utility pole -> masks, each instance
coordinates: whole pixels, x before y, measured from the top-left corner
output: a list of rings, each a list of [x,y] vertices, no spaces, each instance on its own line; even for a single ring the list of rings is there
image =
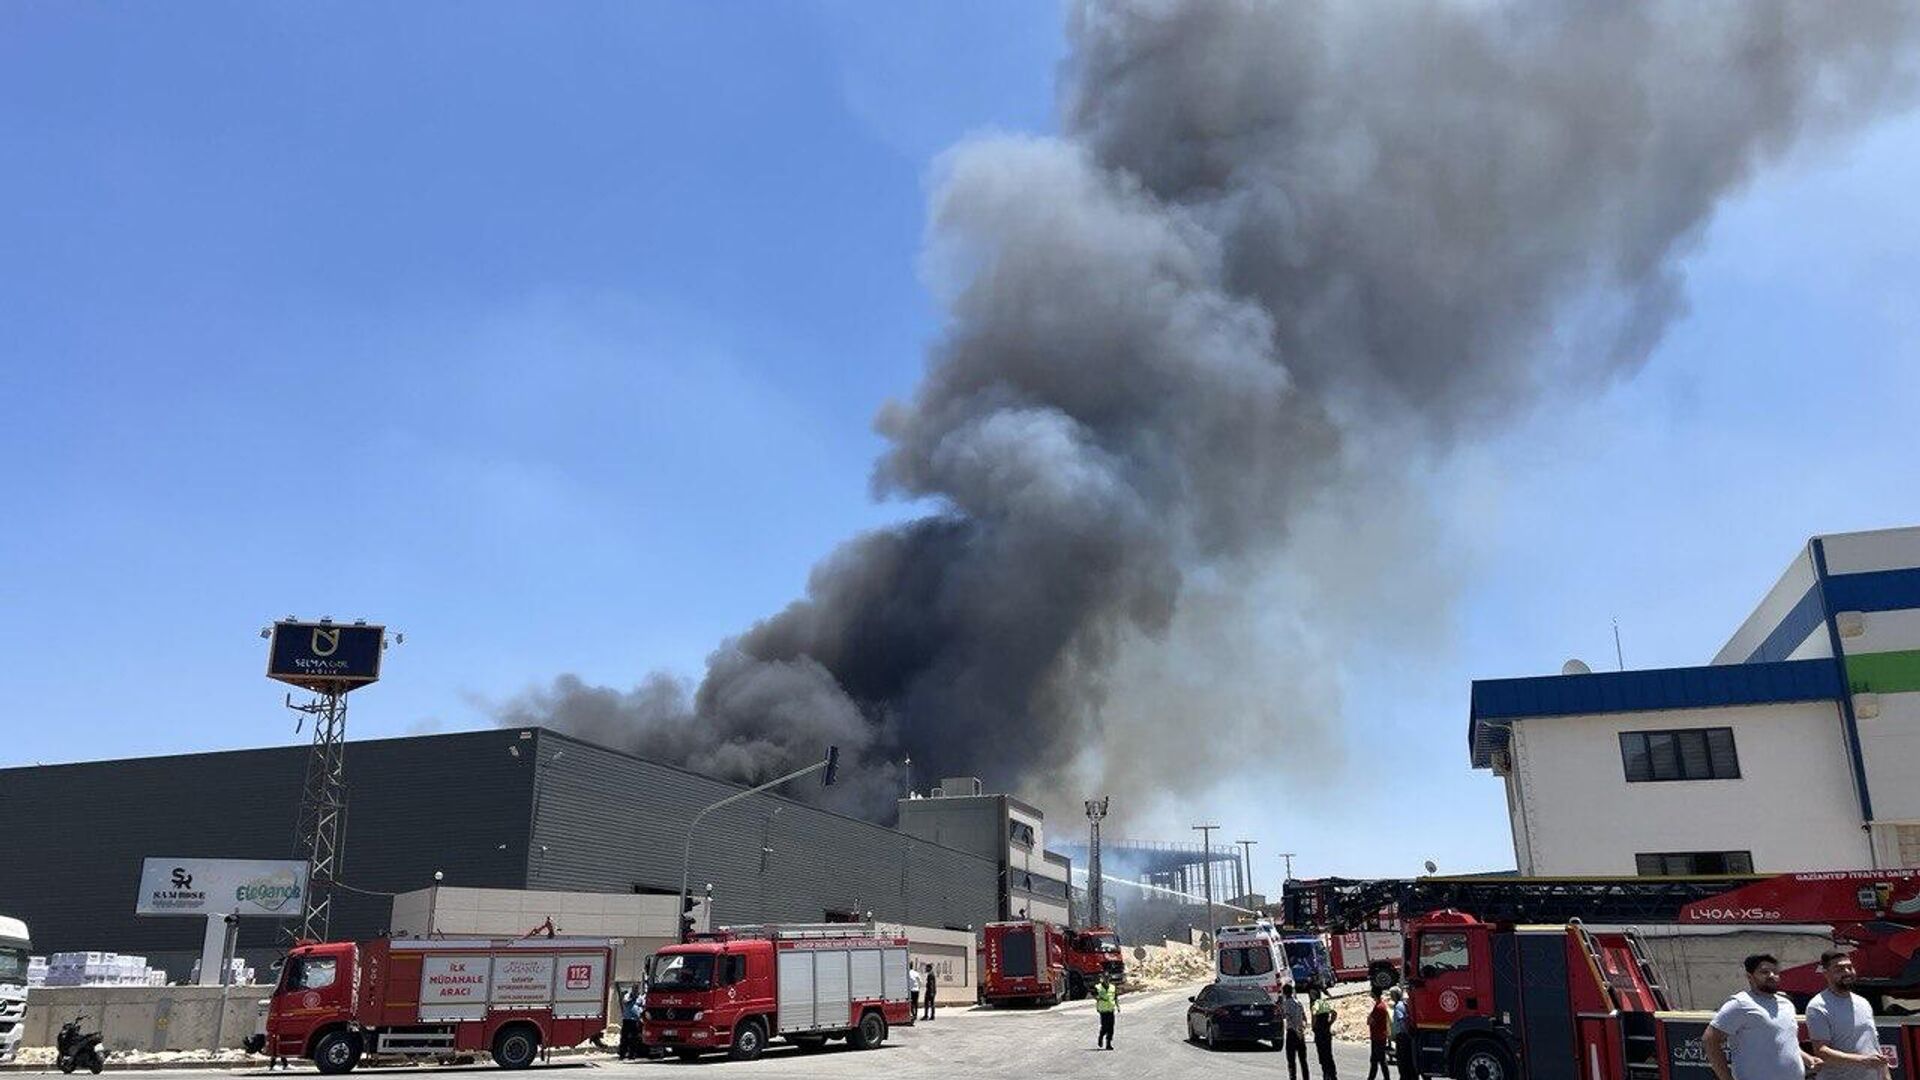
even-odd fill
[[[1217,824],[1192,826],[1192,830],[1201,832],[1203,837],[1203,891],[1207,908],[1207,932],[1208,940],[1212,940],[1216,929],[1213,900],[1210,838],[1211,832],[1221,828]]]
[[[1085,811],[1090,825],[1088,880],[1088,905],[1091,910],[1084,923],[1089,928],[1104,925],[1103,887],[1100,826],[1109,809],[1109,796],[1103,796],[1096,800],[1090,799],[1085,801]]]
[[[1250,897],[1254,895],[1254,887],[1251,877],[1251,847],[1258,841],[1243,839],[1235,842],[1242,848],[1242,864],[1245,870],[1244,895]]]
[[[1281,852],[1280,857],[1284,860],[1285,868],[1280,900],[1284,902],[1287,886],[1293,879],[1291,861],[1296,853],[1290,852]]]

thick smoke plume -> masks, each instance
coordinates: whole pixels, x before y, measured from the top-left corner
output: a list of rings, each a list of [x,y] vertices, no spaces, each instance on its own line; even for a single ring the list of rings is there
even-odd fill
[[[976,137],[951,150],[937,168],[924,273],[950,314],[920,387],[877,419],[890,444],[873,477],[878,495],[933,500],[938,513],[850,540],[815,569],[805,597],[720,647],[697,690],[658,677],[627,693],[562,679],[505,710],[509,722],[547,722],[733,778],[755,779],[815,758],[830,740],[865,762],[849,804],[880,813],[900,788],[895,762],[910,751],[919,777],[970,773],[1039,794],[1063,781],[1171,791],[1207,787],[1257,759],[1240,739],[1198,737],[1203,723],[1274,741],[1329,742],[1307,717],[1337,716],[1337,689],[1298,678],[1301,658],[1338,652],[1315,628],[1327,621],[1266,603],[1339,605],[1345,582],[1295,555],[1305,520],[1374,503],[1378,515],[1347,522],[1356,534],[1420,527],[1412,473],[1465,435],[1487,431],[1555,388],[1595,388],[1641,364],[1684,305],[1678,263],[1724,197],[1807,137],[1839,134],[1906,98],[1919,8],[1911,0],[1450,3],[1337,0],[1117,0],[1071,6],[1058,137]],[[1419,536],[1362,540],[1386,562],[1419,557]]]

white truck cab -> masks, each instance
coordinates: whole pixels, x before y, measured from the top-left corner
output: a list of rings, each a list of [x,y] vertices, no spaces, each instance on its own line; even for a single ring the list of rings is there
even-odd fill
[[[18,919],[0,915],[0,1064],[11,1063],[15,1058],[24,1030],[30,949],[31,945],[27,925]]]

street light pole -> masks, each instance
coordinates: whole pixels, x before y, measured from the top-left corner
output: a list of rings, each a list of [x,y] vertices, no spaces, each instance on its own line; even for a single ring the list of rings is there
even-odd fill
[[[837,747],[829,747],[825,758],[821,761],[769,781],[756,787],[733,794],[704,808],[694,815],[688,824],[683,853],[683,872],[680,890],[681,908],[676,914],[682,943],[686,941],[686,913],[690,896],[689,892],[691,845],[695,828],[706,815],[713,811],[806,775],[825,770],[824,785],[831,785],[836,777],[839,759]]]
[[[1193,831],[1201,831],[1203,838],[1203,861],[1202,866],[1203,888],[1207,909],[1207,934],[1210,942],[1216,930],[1213,901],[1210,840],[1211,832],[1221,828],[1217,824],[1192,826]]]

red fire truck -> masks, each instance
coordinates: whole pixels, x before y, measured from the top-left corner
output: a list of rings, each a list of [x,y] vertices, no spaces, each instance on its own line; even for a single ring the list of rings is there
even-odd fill
[[[872,1049],[885,1041],[891,1025],[910,1021],[908,941],[904,936],[880,931],[871,924],[790,924],[728,927],[693,935],[689,943],[664,947],[652,958],[642,1031],[647,1044],[666,1048],[685,1061],[722,1049],[736,1060],[758,1059],[770,1038],[780,1037],[804,1049],[817,1049],[830,1039],[845,1038],[856,1049]]]
[[[1711,1013],[1671,1011],[1657,974],[1632,931],[1589,930],[1577,922],[1559,925],[1519,925],[1490,922],[1450,909],[1415,919],[1406,930],[1410,993],[1409,1012],[1420,1075],[1479,1080],[1712,1080],[1702,1041]],[[1880,1019],[1882,1054],[1889,1059],[1892,1080],[1912,1080],[1914,1054],[1920,1051],[1920,1017]]]
[[[1717,926],[1824,925],[1835,942],[1850,946],[1860,979],[1857,990],[1878,1007],[1885,997],[1920,997],[1920,869],[1705,877],[1538,878],[1503,876],[1465,876],[1375,880],[1325,879],[1287,882],[1284,910],[1288,924],[1335,932],[1387,925],[1385,921],[1445,909],[1465,911],[1489,920],[1551,922],[1580,919],[1591,925],[1646,925],[1655,923]],[[1825,985],[1814,964],[1806,963],[1782,971],[1783,991],[1803,1000]]]
[[[981,1001],[997,1006],[1027,1004],[1050,1006],[1065,999],[1070,989],[1066,964],[1066,936],[1057,926],[1043,921],[1021,920],[989,923],[982,928],[979,961]]]
[[[1358,930],[1326,934],[1336,980],[1347,981],[1374,978],[1377,972],[1386,971],[1383,987],[1397,980],[1401,964],[1402,934],[1397,927],[1393,929]]]
[[[556,938],[512,940],[391,940],[303,944],[289,951],[268,1009],[265,1047],[274,1056],[311,1058],[321,1073],[334,1074],[352,1071],[364,1054],[435,1057],[488,1050],[502,1068],[523,1068],[535,1062],[543,1047],[575,1045],[606,1029],[611,946],[607,940]]]
[[[1125,963],[1115,932],[1103,926],[1065,932],[1063,961],[1067,971],[1069,1000],[1078,1000],[1088,995],[1103,973],[1117,983],[1125,981]]]

